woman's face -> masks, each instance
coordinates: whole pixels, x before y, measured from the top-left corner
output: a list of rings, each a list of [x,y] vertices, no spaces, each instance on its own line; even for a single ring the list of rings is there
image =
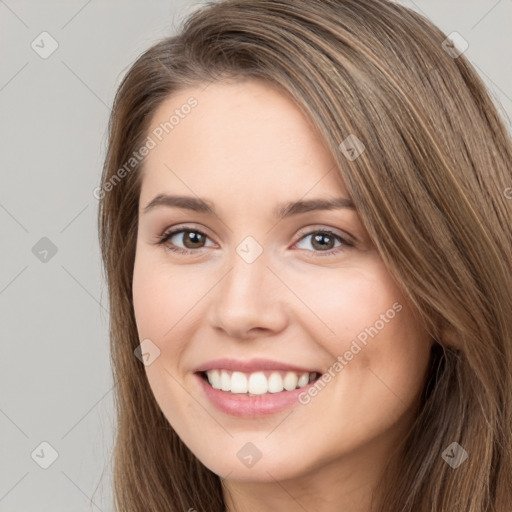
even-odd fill
[[[426,376],[431,344],[410,304],[390,276],[355,211],[342,200],[336,209],[286,208],[289,203],[349,198],[334,161],[300,110],[278,90],[259,80],[233,83],[219,82],[178,92],[160,107],[152,120],[142,182],[133,288],[134,309],[148,381],[161,410],[184,443],[207,467],[220,476],[242,481],[271,481],[311,475],[327,467],[350,474],[358,470],[377,471],[410,425]],[[175,206],[170,199],[153,200],[159,195],[188,197],[190,207],[206,200],[214,212]],[[159,245],[157,240],[172,230],[179,231]],[[210,368],[211,385],[198,370]],[[314,382],[316,371],[325,375]]]

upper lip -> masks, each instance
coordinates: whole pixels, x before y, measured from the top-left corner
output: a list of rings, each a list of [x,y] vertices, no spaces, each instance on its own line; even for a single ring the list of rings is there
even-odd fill
[[[260,370],[286,370],[300,373],[313,372],[322,373],[320,370],[303,367],[284,362],[260,358],[248,360],[238,360],[226,358],[222,358],[209,361],[201,365],[195,369],[195,372],[202,372],[214,369],[223,369],[248,373],[254,372]]]

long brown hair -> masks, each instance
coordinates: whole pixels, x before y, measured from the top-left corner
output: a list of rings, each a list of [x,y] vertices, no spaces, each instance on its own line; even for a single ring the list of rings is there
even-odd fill
[[[169,512],[174,511],[225,512],[221,478],[202,465],[177,436],[155,401],[142,364],[133,354],[139,343],[132,304],[132,279],[137,233],[141,162],[130,160],[147,139],[151,116],[164,100],[178,90],[224,78],[262,78],[280,86],[312,120],[332,154],[363,223],[393,278],[409,295],[434,340],[431,367],[420,408],[412,428],[389,462],[394,479],[383,482],[374,496],[381,512],[509,512],[512,502],[512,178],[512,141],[484,84],[467,59],[449,44],[445,34],[422,15],[388,0],[223,0],[210,2],[187,18],[177,35],[162,40],[142,54],[125,75],[116,95],[109,125],[108,149],[99,192],[99,237],[109,295],[111,351],[117,418],[113,477],[115,509],[120,512]],[[470,455],[456,470],[446,463],[441,454],[455,441]],[[356,158],[349,158],[339,145],[350,136],[364,142],[365,150]]]

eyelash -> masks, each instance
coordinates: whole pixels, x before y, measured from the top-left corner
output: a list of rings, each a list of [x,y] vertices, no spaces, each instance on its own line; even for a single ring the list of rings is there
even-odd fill
[[[316,253],[319,256],[331,256],[345,250],[349,247],[354,247],[354,244],[345,238],[328,229],[318,229],[302,233],[297,243],[308,236],[319,233],[326,234],[339,240],[342,244],[342,246],[326,251],[308,251]],[[194,228],[182,226],[171,231],[164,233],[158,237],[157,245],[163,245],[176,234],[184,232],[190,232],[197,233],[207,238],[209,237],[200,230]],[[194,249],[185,249],[170,245],[166,245],[166,249],[179,254],[188,255],[199,251],[205,247]]]

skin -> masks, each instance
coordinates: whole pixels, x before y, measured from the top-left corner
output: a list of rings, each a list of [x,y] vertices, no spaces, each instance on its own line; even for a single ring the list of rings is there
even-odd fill
[[[222,478],[228,511],[295,511],[299,508],[318,512],[370,511],[370,495],[388,459],[411,424],[426,377],[431,341],[406,297],[391,278],[355,210],[345,209],[304,213],[278,221],[271,214],[277,204],[300,199],[349,197],[335,163],[311,124],[291,100],[278,89],[262,81],[253,79],[185,89],[167,99],[154,114],[150,129],[158,126],[193,95],[199,103],[146,157],[142,179],[135,265],[133,279],[133,301],[140,340],[148,338],[160,349],[160,356],[145,368],[149,384],[162,411],[179,436],[204,465]],[[247,359],[260,357],[328,370],[364,329],[372,325],[397,302],[403,307],[307,405],[297,404],[281,413],[254,419],[233,417],[217,410],[205,396],[193,372],[202,363],[220,357]],[[206,198],[214,203],[218,216],[163,206],[144,212],[144,207],[159,193]],[[183,224],[190,230],[198,229],[207,236],[202,244],[182,231],[165,244],[196,251],[189,255],[177,254],[155,243],[160,235]],[[250,265],[236,253],[237,246],[250,234],[260,245],[264,252]],[[263,454],[251,469],[242,464],[236,454],[249,441]],[[313,236],[324,228],[355,241],[353,248],[336,239],[315,245]],[[339,248],[337,254],[322,256],[322,251]]]

